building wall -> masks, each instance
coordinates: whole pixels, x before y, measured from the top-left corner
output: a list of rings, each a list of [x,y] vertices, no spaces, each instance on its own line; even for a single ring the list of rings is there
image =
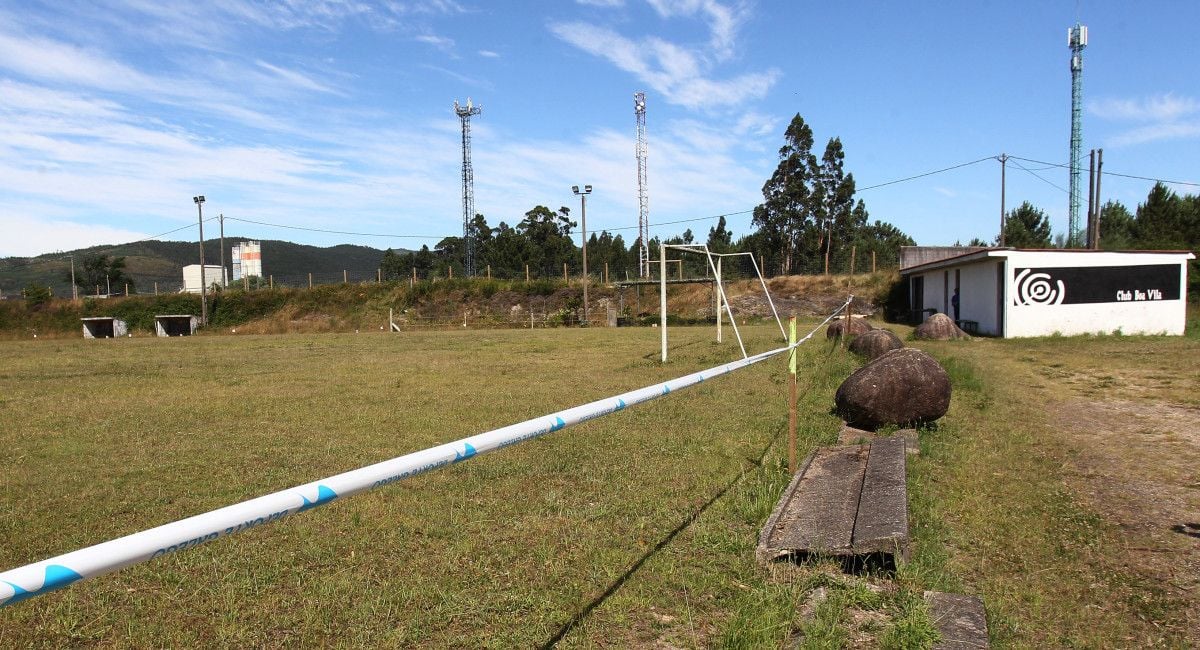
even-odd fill
[[[1187,254],[1037,251],[1006,251],[972,262],[938,268],[910,276],[910,288],[913,276],[924,277],[924,295],[920,308],[953,314],[945,295],[952,294],[956,279],[960,288],[960,319],[977,321],[979,333],[1010,338],[1018,337],[1112,333],[1183,335],[1186,322]],[[998,266],[1006,263],[1001,286]]]
[[[1182,335],[1186,324],[1187,255],[1181,254],[1119,253],[1064,253],[1015,251],[1009,254],[1006,307],[1008,314],[1008,337],[1041,336],[1057,333],[1068,335],[1092,333],[1158,334]],[[1153,292],[1159,283],[1140,278],[1136,268],[1162,265],[1176,265],[1177,298],[1172,299],[1155,298]],[[1070,304],[1071,296],[1079,290],[1070,288],[1073,281],[1078,286],[1086,282],[1096,283],[1092,290],[1108,293],[1106,301]],[[1056,302],[1060,285],[1068,297],[1068,301]],[[1037,283],[1047,292],[1043,300],[1036,294]],[[1050,277],[1036,277],[1040,270]]]
[[[199,264],[189,265],[183,267],[184,292],[191,293],[200,293],[201,289],[201,273]],[[226,282],[222,282],[222,267],[219,265],[210,265],[206,264],[204,270],[205,276],[205,280],[210,287],[215,283],[225,287]]]

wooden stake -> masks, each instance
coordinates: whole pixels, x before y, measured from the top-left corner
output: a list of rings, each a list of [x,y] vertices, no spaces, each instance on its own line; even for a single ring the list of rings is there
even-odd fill
[[[417,273],[414,265],[412,269],[412,284],[416,284],[415,283],[417,279]]]
[[[609,265],[607,260],[604,265],[604,283],[607,285],[609,282]]]
[[[788,441],[788,449],[789,471],[793,476],[797,470],[797,371],[796,348],[792,347],[789,351],[788,361],[789,367],[788,379],[789,387],[788,410],[789,414],[788,427],[789,434]],[[789,334],[788,338],[789,346],[795,346],[797,339],[797,325],[796,316],[792,315],[789,320]]]
[[[348,274],[346,270],[344,270],[343,273],[343,280],[344,284],[348,282]]]
[[[448,278],[452,280],[453,278],[453,269],[452,265],[448,267]]]
[[[159,295],[157,282],[155,282],[154,285],[155,294],[156,296]]]
[[[273,290],[273,274],[269,276],[269,289]]]
[[[567,266],[567,263],[563,262],[563,269],[564,281],[569,287],[569,278]]]
[[[377,283],[382,283],[382,271],[380,267],[378,270],[377,268]]]
[[[855,272],[856,252],[856,244],[852,246],[852,251],[850,265],[850,276],[852,281]]]
[[[530,281],[530,274],[529,265],[525,263],[525,280],[527,285]]]
[[[490,264],[489,263],[486,267],[487,271],[487,279],[490,281],[492,279],[491,272]]]
[[[873,249],[871,254],[872,264],[872,273],[874,274],[876,271],[876,253]]]
[[[311,290],[313,286],[312,274],[311,271],[308,275],[308,281],[309,289]]]

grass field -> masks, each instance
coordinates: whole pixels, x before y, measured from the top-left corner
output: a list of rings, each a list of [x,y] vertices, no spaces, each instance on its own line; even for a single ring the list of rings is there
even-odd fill
[[[914,554],[893,579],[844,576],[827,564],[765,571],[752,560],[758,532],[788,479],[782,435],[786,420],[784,359],[772,360],[641,406],[216,542],[85,582],[0,611],[0,645],[16,647],[107,646],[316,646],[528,647],[560,639],[563,647],[760,647],[921,646],[933,639],[919,595],[925,588],[948,588],[984,596],[997,646],[1184,645],[1187,602],[1149,583],[1140,568],[1125,561],[1122,532],[1078,494],[1061,467],[1076,443],[1051,435],[1047,412],[1069,387],[1029,392],[1031,379],[1050,364],[1084,369],[1097,358],[1095,345],[1122,352],[1135,371],[1146,354],[1169,354],[1176,375],[1196,353],[1197,339],[1112,338],[1013,342],[984,340],[924,345],[949,367],[956,391],[951,411],[935,430],[922,431],[923,456],[909,468]],[[200,337],[171,339],[21,341],[0,343],[0,443],[6,461],[0,482],[0,566],[5,569],[297,484],[722,363],[736,356],[736,343],[714,344],[709,327],[672,329],[672,362],[659,365],[657,329],[614,329]],[[828,413],[834,390],[858,362],[820,337],[802,349],[800,451],[835,441],[839,421]],[[778,347],[778,330],[749,327],[752,352]],[[1165,387],[1159,397],[1194,394],[1194,379]]]

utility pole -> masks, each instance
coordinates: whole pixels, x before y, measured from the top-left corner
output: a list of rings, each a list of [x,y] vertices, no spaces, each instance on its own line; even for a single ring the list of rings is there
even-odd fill
[[[225,257],[225,249],[223,229],[223,224],[224,218],[223,213],[219,213],[220,237],[220,247],[221,273],[221,280],[220,280],[222,288],[225,288],[228,281],[228,278],[226,274]]]
[[[1003,152],[998,159],[1001,163],[1002,167],[1001,180],[1000,222],[1000,231],[998,241],[998,247],[1005,247],[1005,210],[1006,188],[1006,163],[1009,157]]]
[[[78,302],[78,292],[76,284],[75,268],[74,259],[74,254],[69,254],[68,256],[71,261],[71,280],[72,288],[73,302]]]
[[[1103,149],[1097,149],[1095,181],[1095,212],[1094,225],[1092,234],[1093,238],[1090,244],[1090,248],[1099,250],[1100,246],[1100,221],[1102,214],[1101,191],[1101,185],[1103,162]]]
[[[202,204],[206,201],[203,195],[193,196],[193,201],[197,206],[198,212],[199,234],[199,243],[201,286],[202,309],[201,320],[201,326],[207,326],[206,285],[204,247],[203,223],[202,212]]]
[[[584,320],[585,326],[588,322],[589,313],[588,304],[588,286],[589,282],[587,260],[587,241],[586,218],[586,196],[592,192],[592,185],[585,185],[582,192],[578,186],[573,186],[572,190],[575,195],[580,196],[581,202],[582,246],[583,278],[583,302]]]

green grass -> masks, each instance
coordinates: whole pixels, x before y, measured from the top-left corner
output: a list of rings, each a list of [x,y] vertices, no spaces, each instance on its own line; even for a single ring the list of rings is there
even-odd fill
[[[1094,337],[921,344],[944,362],[956,390],[950,414],[921,434],[922,456],[908,465],[913,555],[893,576],[843,576],[832,563],[762,569],[752,557],[759,531],[786,484],[786,377],[783,357],[625,411],[239,535],[111,574],[0,611],[0,645],[16,647],[107,646],[346,646],[530,647],[562,635],[561,646],[802,647],[928,647],[936,637],[920,594],[928,588],[982,595],[996,646],[1121,646],[1175,639],[1158,628],[1177,624],[1178,604],[1123,566],[1112,525],[1077,501],[1060,474],[1064,450],[1046,428],[1044,410],[1062,381],[1084,390],[1118,373],[1158,376],[1165,355],[1170,375],[1194,358],[1194,338]],[[10,568],[221,506],[736,359],[736,343],[714,344],[709,328],[673,328],[670,364],[658,364],[658,330],[621,328],[200,337],[169,339],[8,341],[0,344],[0,440],[7,461],[0,482],[0,568]],[[835,441],[840,421],[829,413],[835,388],[859,363],[852,356],[819,337],[801,349],[799,454]],[[745,328],[751,352],[778,347],[777,332],[766,326]],[[1162,397],[1192,404],[1186,382],[1160,382]]]

